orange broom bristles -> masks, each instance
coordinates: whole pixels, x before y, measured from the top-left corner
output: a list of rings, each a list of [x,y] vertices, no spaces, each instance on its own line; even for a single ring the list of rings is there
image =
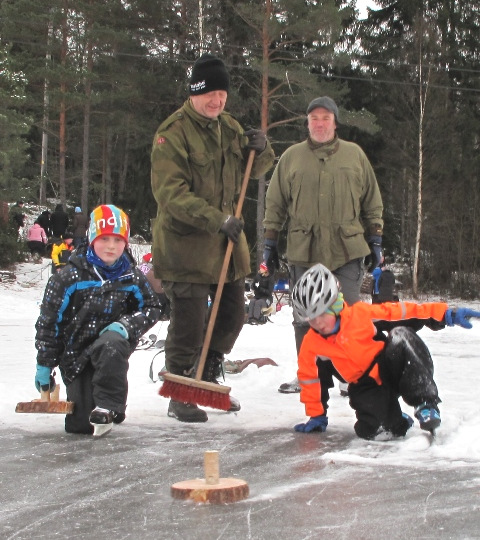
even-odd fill
[[[164,380],[163,384],[159,391],[159,395],[184,403],[190,403],[222,410],[228,411],[231,406],[229,394],[224,392],[215,391],[184,384],[180,384],[169,380]],[[219,387],[223,390],[225,387]]]

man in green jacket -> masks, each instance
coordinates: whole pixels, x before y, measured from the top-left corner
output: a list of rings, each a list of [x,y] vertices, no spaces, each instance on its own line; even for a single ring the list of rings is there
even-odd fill
[[[243,326],[245,313],[244,296],[244,278],[250,271],[249,251],[241,220],[234,216],[249,150],[256,150],[251,176],[256,179],[273,167],[274,153],[264,133],[259,130],[244,131],[240,124],[224,110],[229,88],[229,75],[223,62],[211,54],[204,54],[194,63],[189,90],[190,96],[183,106],[161,124],[154,137],[152,153],[152,191],[157,203],[157,215],[153,229],[153,256],[155,276],[162,280],[163,287],[171,303],[171,316],[165,347],[167,369],[172,373],[183,376],[193,376],[203,343],[208,302],[215,294],[229,238],[235,243],[233,253],[221,299],[202,379],[214,383],[221,374],[223,355],[230,352]],[[168,415],[184,422],[204,422],[208,420],[207,414],[197,406],[170,400]],[[240,410],[240,404],[231,396],[231,410]]]
[[[363,263],[365,256],[371,272],[381,261],[381,247],[383,223],[382,217],[383,207],[381,195],[373,169],[362,149],[356,144],[339,139],[336,130],[338,119],[338,107],[328,95],[312,100],[307,109],[309,135],[306,140],[287,149],[278,162],[266,193],[265,232],[265,246],[264,259],[270,267],[278,260],[277,247],[278,235],[288,219],[287,254],[290,276],[290,291],[306,270],[317,263],[321,263],[332,271],[340,283],[345,300],[349,305],[360,300],[360,288],[363,278]],[[294,324],[297,354],[309,326],[294,310]],[[299,392],[298,379],[280,385],[279,391],[284,393]],[[321,384],[326,391],[333,386],[333,380],[330,373],[321,373],[328,379]],[[327,362],[320,362],[323,371]]]

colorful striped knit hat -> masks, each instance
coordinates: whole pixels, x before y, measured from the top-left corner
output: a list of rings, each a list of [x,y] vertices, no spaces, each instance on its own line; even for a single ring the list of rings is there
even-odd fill
[[[338,316],[341,311],[342,311],[344,306],[344,302],[343,293],[339,292],[337,297],[335,301],[325,312],[333,315]]]
[[[126,213],[121,209],[113,205],[100,205],[91,212],[90,217],[90,223],[88,233],[88,238],[91,245],[98,237],[105,235],[112,235],[120,237],[128,244],[129,241],[130,229],[129,219]]]

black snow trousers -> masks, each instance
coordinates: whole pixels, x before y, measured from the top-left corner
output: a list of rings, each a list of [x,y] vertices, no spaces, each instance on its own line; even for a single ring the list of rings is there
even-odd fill
[[[367,372],[358,382],[349,384],[349,395],[351,407],[355,410],[357,421],[354,427],[356,433],[360,438],[373,439],[381,427],[395,436],[404,436],[409,427],[408,422],[402,415],[402,411],[398,400],[401,396],[407,405],[415,407],[425,402],[436,405],[441,401],[438,396],[438,390],[433,378],[434,367],[430,353],[425,343],[411,328],[399,326],[391,330],[387,336],[385,348],[376,358],[379,368],[379,373],[383,384],[379,385]]]
[[[127,374],[129,365],[128,360],[132,352],[129,342],[118,333],[114,331],[107,331],[98,338],[84,353],[88,359],[85,367],[72,382],[66,385],[67,400],[74,402],[74,413],[65,417],[65,431],[71,433],[91,434],[93,429],[89,422],[89,415],[96,406],[120,413],[125,413],[128,390]]]

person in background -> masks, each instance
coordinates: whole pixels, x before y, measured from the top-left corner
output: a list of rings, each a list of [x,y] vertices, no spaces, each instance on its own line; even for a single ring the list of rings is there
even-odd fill
[[[49,210],[48,209],[41,212],[41,213],[36,220],[39,224],[44,230],[49,239],[52,235],[50,223],[50,218],[51,214]]]
[[[262,310],[269,307],[273,302],[273,291],[275,284],[275,276],[269,272],[267,265],[265,263],[261,263],[258,272],[255,277],[253,283],[254,298],[250,300],[248,311],[248,319],[246,323],[256,325],[266,322],[262,314]]]
[[[152,189],[158,208],[153,230],[153,260],[155,277],[162,280],[162,285],[171,303],[171,315],[165,347],[166,365],[169,372],[182,376],[195,376],[196,364],[199,359],[205,333],[209,295],[214,299],[229,239],[235,243],[202,377],[206,381],[215,383],[221,374],[224,355],[230,352],[243,326],[245,317],[244,290],[245,277],[250,271],[249,251],[243,228],[243,221],[235,217],[236,203],[240,192],[244,170],[250,151],[256,151],[251,175],[254,179],[264,174],[273,166],[274,154],[265,134],[259,130],[244,131],[242,127],[231,115],[224,111],[230,84],[228,72],[222,60],[210,54],[204,54],[194,63],[189,88],[190,97],[182,106],[160,125],[154,137],[151,159],[152,167],[151,175]],[[168,415],[182,422],[207,422],[207,413],[195,405],[170,400]],[[237,411],[241,408],[237,399],[231,397],[231,411]]]
[[[346,302],[352,304],[360,300],[360,289],[364,275],[363,264],[364,258],[371,272],[381,260],[381,248],[383,229],[383,205],[381,195],[373,169],[362,149],[356,144],[340,139],[335,131],[340,117],[335,101],[326,95],[312,100],[307,108],[308,136],[306,140],[288,148],[278,162],[266,193],[264,261],[270,269],[278,267],[277,244],[279,233],[288,221],[287,254],[291,290],[306,270],[319,262],[331,269],[341,285]],[[304,337],[309,328],[308,323],[300,317],[294,308],[293,312],[296,347],[298,355]],[[282,384],[278,390],[283,393],[300,392],[300,386],[296,378],[291,382]],[[342,395],[346,395],[345,383],[340,388]],[[331,376],[328,385],[334,386]]]
[[[145,275],[151,286],[159,298],[161,305],[161,320],[165,321],[170,319],[170,302],[164,291],[161,280],[155,277],[154,272],[151,252],[143,255],[141,264],[139,268]]]
[[[20,228],[23,228],[25,224],[25,215],[23,212],[24,202],[21,200],[19,200],[10,208],[9,213],[9,221],[10,227],[12,231],[18,237],[19,232]]]
[[[52,274],[57,272],[67,265],[73,249],[73,234],[66,232],[62,239],[53,244],[51,255],[52,261]]]
[[[45,230],[41,227],[37,219],[32,226],[28,229],[27,236],[27,245],[32,255],[36,255],[40,258],[44,256],[46,252],[46,247],[48,240]]]
[[[292,291],[292,300],[298,315],[308,322],[309,329],[303,340],[298,359],[298,377],[301,388],[300,398],[310,419],[293,427],[295,431],[305,433],[316,431],[325,432],[328,425],[329,378],[325,377],[326,369],[349,383],[349,400],[357,418],[354,428],[357,436],[369,440],[388,440],[395,437],[403,437],[414,423],[413,419],[400,408],[399,397],[412,407],[421,429],[434,433],[441,423],[438,389],[433,378],[434,365],[428,348],[415,331],[425,325],[435,331],[454,324],[471,329],[470,317],[480,317],[480,313],[467,308],[452,309],[447,304],[438,302],[421,304],[406,302],[375,304],[360,302],[350,305],[345,303],[336,278],[323,264],[317,264],[303,274]],[[389,323],[390,327],[386,335],[377,329],[377,323]]]
[[[57,204],[54,211],[51,215],[50,220],[50,225],[53,237],[57,239],[61,239],[64,235],[67,230],[69,223],[69,219],[68,215],[64,210],[62,204]]]
[[[374,279],[373,283],[372,298],[372,303],[378,303],[399,301],[398,295],[395,292],[395,285],[396,281],[394,273],[387,267],[384,261],[377,267],[373,270],[372,274]]]
[[[157,322],[160,313],[158,300],[143,274],[137,269],[128,249],[130,226],[128,216],[119,208],[113,205],[101,205],[91,212],[88,234],[89,245],[82,245],[76,250],[63,270],[51,276],[47,285],[36,324],[36,337],[37,361],[35,384],[38,389],[49,390],[52,369],[58,366],[66,387],[67,399],[75,403],[74,412],[65,416],[65,430],[70,433],[91,434],[98,425],[110,427],[125,420],[128,387],[127,376],[130,356],[135,349],[141,336]]]
[[[82,243],[86,241],[86,235],[88,227],[89,218],[82,211],[80,206],[75,207],[75,211],[73,219],[73,244],[74,248],[79,247]]]

